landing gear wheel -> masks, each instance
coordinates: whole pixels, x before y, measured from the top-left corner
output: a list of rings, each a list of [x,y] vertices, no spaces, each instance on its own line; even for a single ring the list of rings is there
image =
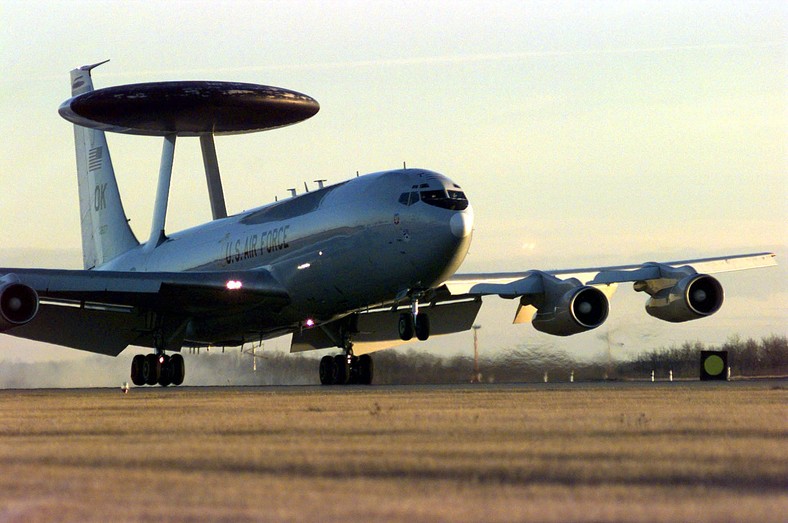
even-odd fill
[[[402,313],[399,317],[398,326],[398,330],[400,338],[404,341],[408,341],[412,339],[414,332],[414,327],[412,315],[408,313]]]
[[[161,370],[158,382],[159,386],[166,387],[172,383],[172,377],[171,358],[163,354],[159,359],[161,366]]]
[[[139,386],[145,385],[146,381],[143,375],[143,368],[145,356],[140,354],[134,356],[131,365],[131,380],[134,385]]]
[[[158,356],[155,354],[148,354],[144,356],[142,368],[142,375],[147,385],[155,385],[159,379],[161,371],[161,365]]]
[[[320,383],[323,385],[333,385],[336,381],[336,367],[333,356],[326,355],[321,360],[319,369]]]
[[[357,366],[357,383],[363,385],[370,385],[373,378],[373,369],[374,371],[373,360],[369,354],[364,354],[358,357]]]
[[[183,383],[185,376],[185,364],[182,355],[178,354],[173,354],[169,359],[170,377],[172,385],[180,385]]]
[[[350,367],[348,363],[346,355],[338,355],[334,357],[334,362],[336,369],[335,384],[341,385],[345,385],[348,383],[350,375]]]
[[[419,313],[416,318],[415,327],[415,332],[418,339],[422,341],[426,341],[429,337],[430,333],[430,324],[428,315],[425,313]]]

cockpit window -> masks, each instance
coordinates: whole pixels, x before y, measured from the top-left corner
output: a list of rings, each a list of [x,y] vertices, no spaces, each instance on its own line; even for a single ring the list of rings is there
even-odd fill
[[[468,201],[463,192],[451,190],[447,192],[443,190],[433,190],[429,191],[421,191],[421,200],[429,205],[452,210],[465,210],[468,206]]]
[[[419,192],[406,192],[401,194],[398,201],[402,204],[408,206],[418,202],[419,200]]]

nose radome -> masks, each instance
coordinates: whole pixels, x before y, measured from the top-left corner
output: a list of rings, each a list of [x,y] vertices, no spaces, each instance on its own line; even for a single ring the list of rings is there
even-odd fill
[[[473,225],[473,212],[470,206],[462,212],[458,212],[453,215],[450,220],[450,228],[453,235],[460,239],[467,237],[471,233]]]

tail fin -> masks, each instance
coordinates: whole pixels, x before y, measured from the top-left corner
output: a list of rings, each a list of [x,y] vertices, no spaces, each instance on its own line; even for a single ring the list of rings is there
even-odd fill
[[[104,132],[99,130],[74,125],[74,132],[77,164],[84,268],[91,269],[99,266],[140,244],[130,228],[121,200]],[[101,63],[78,68],[71,71],[72,96],[94,91],[90,71]]]

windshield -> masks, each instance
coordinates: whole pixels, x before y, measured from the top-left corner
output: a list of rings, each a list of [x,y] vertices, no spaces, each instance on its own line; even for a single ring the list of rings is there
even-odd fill
[[[421,201],[430,205],[452,210],[465,210],[468,206],[468,201],[462,191],[450,190],[448,192],[444,190],[430,190],[420,192]]]

